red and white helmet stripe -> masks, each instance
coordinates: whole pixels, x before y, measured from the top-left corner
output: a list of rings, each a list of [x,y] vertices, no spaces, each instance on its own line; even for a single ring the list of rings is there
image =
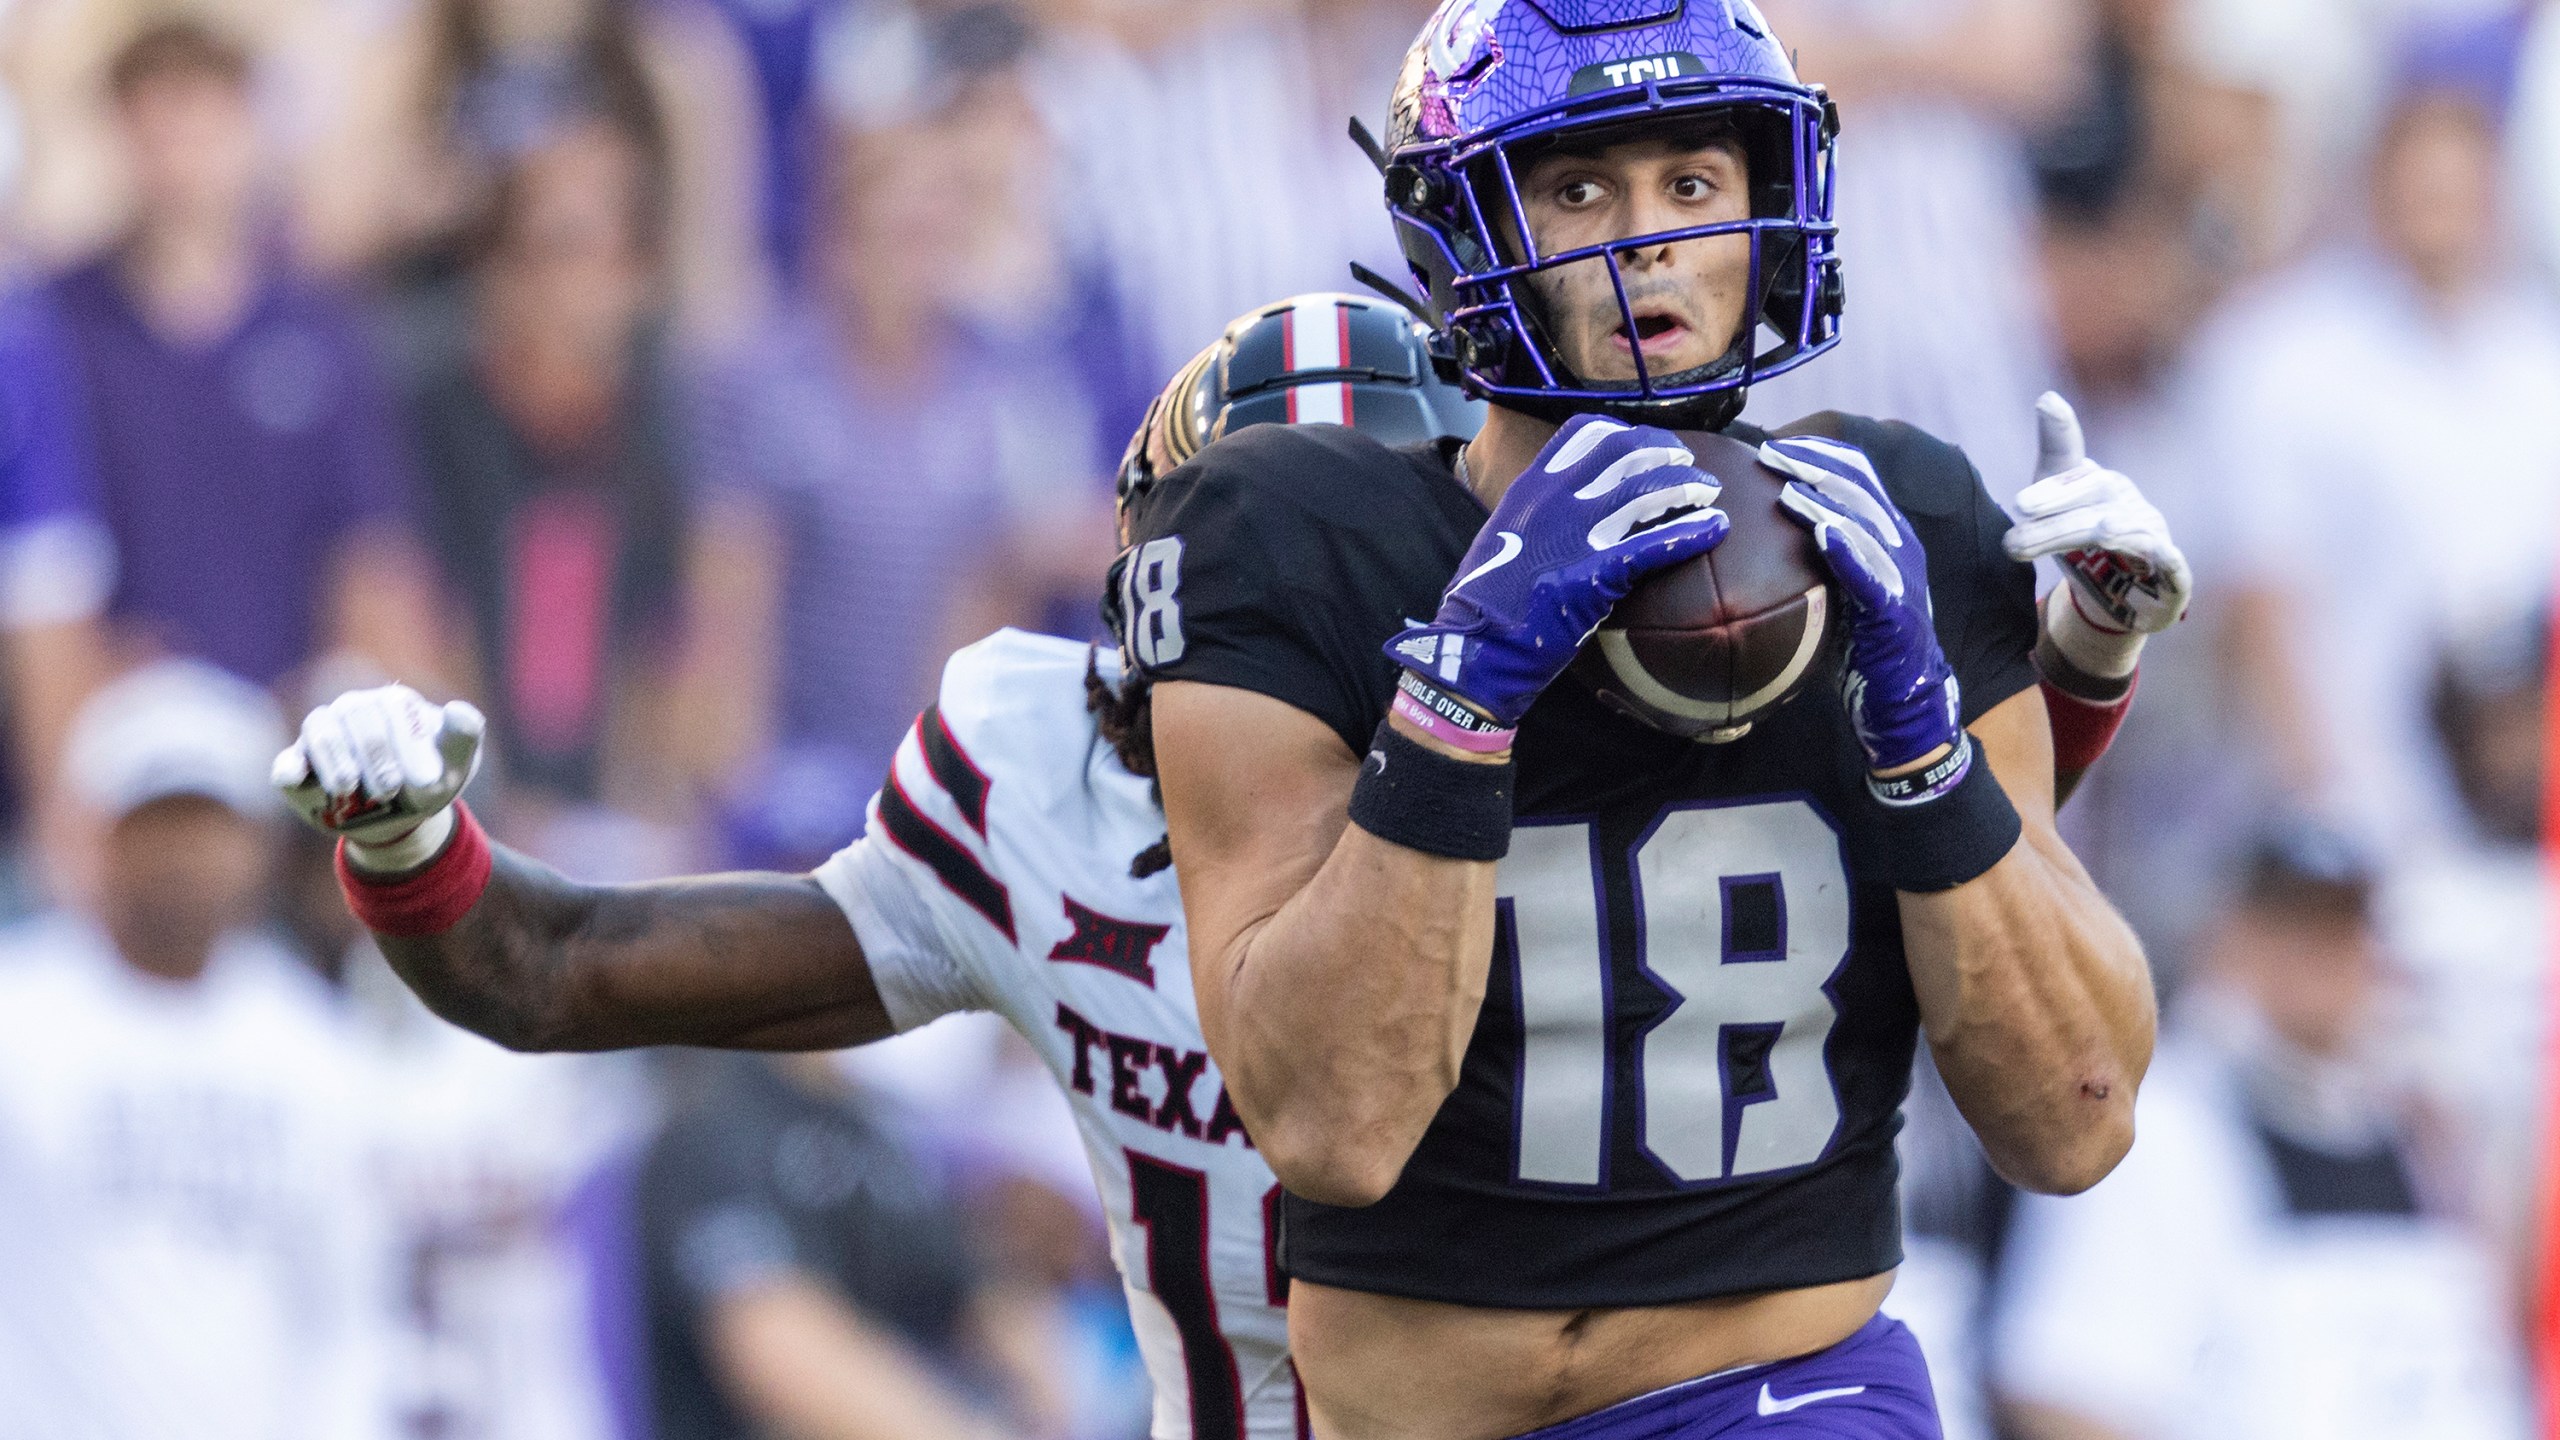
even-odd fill
[[[1290,371],[1337,370],[1349,365],[1349,307],[1329,300],[1293,304],[1283,336],[1284,364]],[[1353,424],[1352,387],[1347,381],[1294,386],[1286,393],[1289,423]]]

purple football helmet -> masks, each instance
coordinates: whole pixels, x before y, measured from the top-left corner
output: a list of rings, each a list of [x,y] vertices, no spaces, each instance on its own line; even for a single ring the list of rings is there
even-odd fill
[[[1836,343],[1842,298],[1832,218],[1832,152],[1837,113],[1821,87],[1803,84],[1752,0],[1443,0],[1408,54],[1392,100],[1386,149],[1386,195],[1403,250],[1470,389],[1504,406],[1554,421],[1582,411],[1673,428],[1719,428],[1738,414],[1750,383],[1798,366]],[[1714,363],[1656,375],[1635,345],[1633,381],[1596,381],[1574,374],[1553,345],[1529,276],[1573,263],[1604,263],[1629,335],[1638,330],[1619,256],[1651,246],[1737,232],[1751,238],[1751,303],[1730,348]],[[1545,255],[1531,234],[1517,181],[1535,151],[1564,139],[1605,142],[1652,127],[1704,121],[1740,138],[1751,178],[1750,218],[1647,234]]]

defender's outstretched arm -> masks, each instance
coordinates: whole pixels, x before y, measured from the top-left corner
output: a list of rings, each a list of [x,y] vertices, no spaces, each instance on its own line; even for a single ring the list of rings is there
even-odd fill
[[[808,876],[764,873],[725,874],[626,886],[579,885],[532,859],[493,844],[489,886],[451,929],[424,936],[376,935],[390,965],[436,1014],[512,1049],[589,1051],[664,1044],[782,1051],[844,1048],[888,1036],[893,1029],[844,912]]]
[[[2041,602],[2035,657],[2050,723],[2057,808],[2067,802],[2084,773],[2106,751],[2130,704],[2147,638],[2181,621],[2193,596],[2193,576],[2164,516],[2129,477],[2090,460],[2077,414],[2060,394],[2047,391],[2036,404],[2040,438],[2036,477],[2016,498],[2019,519],[2002,539],[2009,558],[2027,563],[2054,556],[2065,578]]]
[[[513,1050],[597,1050],[656,1044],[782,1050],[838,1048],[885,1037],[893,1028],[849,921],[811,876],[730,874],[637,885],[587,886],[488,840],[457,799],[477,765],[483,721],[468,703],[433,706],[404,686],[352,692],[311,713],[298,740],[278,757],[275,780],[294,807],[322,831],[341,837],[343,870],[355,908],[373,929],[391,965],[436,1014]]]

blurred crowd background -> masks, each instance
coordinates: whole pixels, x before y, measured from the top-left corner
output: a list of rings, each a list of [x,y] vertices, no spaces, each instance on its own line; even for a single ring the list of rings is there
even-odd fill
[[[1149,394],[1238,311],[1399,262],[1350,114],[1381,130],[1388,84],[1426,8],[1409,0],[290,0],[8,0],[0,6],[0,599],[8,753],[0,943],[0,1432],[19,1435],[581,1440],[1142,1435],[1149,1401],[1066,1108],[1017,1041],[957,1021],[848,1057],[514,1056],[440,1024],[408,998],[340,906],[323,849],[248,786],[180,799],[120,754],[270,752],[308,704],[389,677],[490,713],[495,753],[474,800],[498,836],[588,880],[814,862],[844,841],[951,649],[1003,623],[1088,637],[1110,548],[1109,473]],[[1960,1440],[2524,1435],[2550,947],[2539,839],[2551,582],[2560,544],[2560,11],[2489,0],[1762,0],[1770,19],[1840,98],[1845,344],[1753,397],[1764,422],[1828,406],[1911,420],[1962,444],[2004,500],[2031,478],[2034,396],[2057,387],[2169,517],[2201,584],[2191,620],[2150,647],[2130,722],[2064,817],[2079,853],[2142,932],[2167,1016],[2133,1158],[2087,1197],[2022,1199],[1996,1180],[1926,1073],[1905,1136],[1911,1262],[1889,1307],[1921,1329]]]

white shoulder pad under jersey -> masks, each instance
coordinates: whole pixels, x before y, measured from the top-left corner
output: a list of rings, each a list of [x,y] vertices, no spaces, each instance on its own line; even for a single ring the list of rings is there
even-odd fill
[[[1180,898],[1171,870],[1134,878],[1131,861],[1166,833],[1150,783],[1121,766],[1086,707],[1087,646],[1007,629],[958,653],[946,668],[936,704],[918,718],[869,810],[865,835],[820,867],[816,877],[849,915],[891,1018],[902,1032],[954,1010],[991,1010],[1004,1016],[1040,1053],[1071,1101],[1111,1225],[1111,1242],[1156,1394],[1156,1440],[1280,1440],[1303,1433],[1272,1236],[1279,1189],[1245,1134],[1204,1045],[1193,999]],[[1117,652],[1095,656],[1104,677],[1117,680]]]

